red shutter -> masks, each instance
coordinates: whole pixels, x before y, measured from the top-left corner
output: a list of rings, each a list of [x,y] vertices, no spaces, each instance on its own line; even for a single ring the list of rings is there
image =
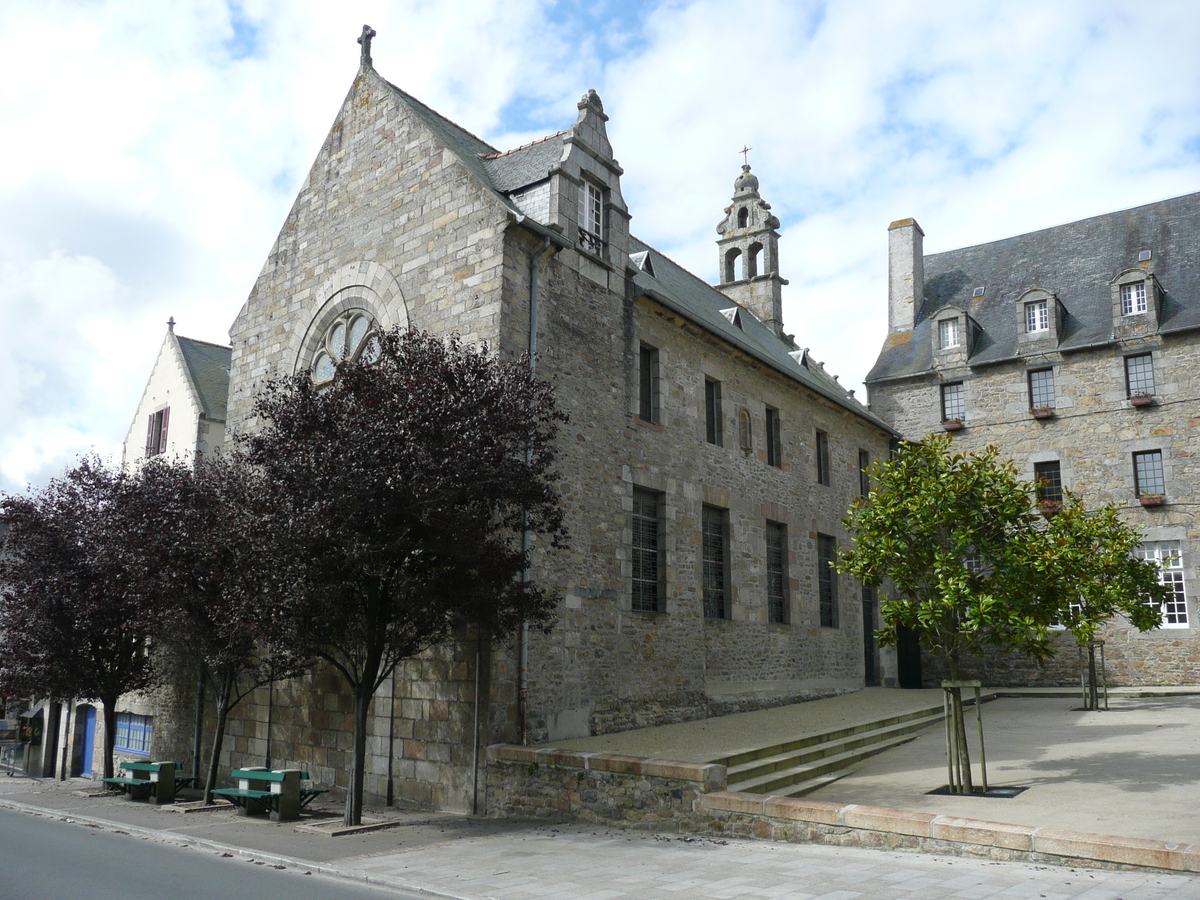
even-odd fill
[[[169,407],[165,407],[161,412],[161,428],[158,449],[160,453],[165,452],[167,447],[168,424],[169,414]]]
[[[155,435],[155,416],[153,413],[148,416],[148,421],[145,452],[147,458],[153,454],[153,443]]]

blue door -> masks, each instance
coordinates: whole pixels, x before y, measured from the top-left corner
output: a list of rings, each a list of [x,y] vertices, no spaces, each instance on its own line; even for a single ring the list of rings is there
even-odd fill
[[[96,707],[88,706],[84,711],[81,752],[82,753],[80,775],[89,778],[92,774],[92,763],[94,746],[96,719]]]

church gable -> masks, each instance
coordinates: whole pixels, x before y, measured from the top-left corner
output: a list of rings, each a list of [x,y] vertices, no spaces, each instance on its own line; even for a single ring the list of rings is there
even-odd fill
[[[230,419],[236,423],[247,414],[253,393],[265,374],[295,372],[313,365],[338,320],[357,311],[379,327],[410,324],[435,332],[459,331],[468,341],[494,340],[498,329],[504,232],[511,211],[504,197],[489,185],[478,153],[492,148],[441,117],[365,67],[352,86],[282,228],[255,285],[230,332],[234,351]]]

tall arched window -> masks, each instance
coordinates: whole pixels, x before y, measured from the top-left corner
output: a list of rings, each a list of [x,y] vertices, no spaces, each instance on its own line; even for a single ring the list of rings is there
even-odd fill
[[[748,227],[749,213],[748,209],[745,207],[739,208],[737,221],[739,229]]]
[[[338,317],[327,329],[311,366],[311,378],[316,385],[332,380],[340,363],[362,359],[367,362],[373,362],[379,357],[380,345],[377,329],[369,317],[361,310],[352,310]]]

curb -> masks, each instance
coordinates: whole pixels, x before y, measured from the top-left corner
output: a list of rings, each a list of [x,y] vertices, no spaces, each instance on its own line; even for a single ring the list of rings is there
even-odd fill
[[[37,815],[68,823],[94,827],[111,833],[126,834],[153,841],[200,849],[227,853],[236,858],[249,859],[282,866],[289,869],[302,869],[317,875],[382,887],[397,889],[439,900],[477,900],[472,897],[426,887],[397,878],[376,876],[354,870],[272,853],[255,851],[199,837],[123,823],[18,802],[0,798],[0,807],[26,814]]]
[[[787,827],[807,829],[807,839],[823,843],[847,843],[846,837],[859,846],[876,846],[873,835],[892,837],[901,845],[936,852],[956,848],[970,852],[988,851],[1015,860],[1126,867],[1190,874],[1200,873],[1200,845],[1019,825],[930,813],[740,792],[721,791],[701,797],[698,805],[706,812],[727,814],[716,821],[739,816],[755,836],[786,841]]]

